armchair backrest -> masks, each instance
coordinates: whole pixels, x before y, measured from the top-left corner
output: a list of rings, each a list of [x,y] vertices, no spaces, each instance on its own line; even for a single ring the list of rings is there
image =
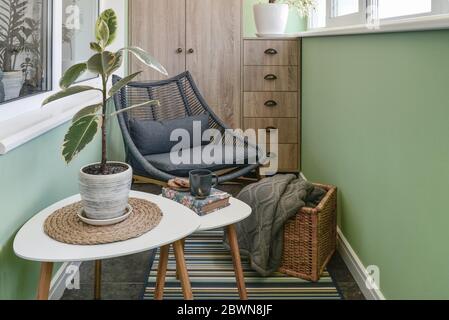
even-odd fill
[[[223,130],[227,127],[216,116],[204,100],[197,88],[189,72],[185,72],[177,76],[167,80],[153,82],[149,81],[141,82],[132,82],[117,93],[114,98],[117,111],[124,109],[130,106],[143,103],[149,100],[158,100],[160,105],[147,106],[136,108],[124,113],[120,114],[127,126],[130,119],[162,121],[183,118],[207,113],[210,115],[209,120],[209,128]],[[120,81],[121,77],[113,76],[113,83]]]

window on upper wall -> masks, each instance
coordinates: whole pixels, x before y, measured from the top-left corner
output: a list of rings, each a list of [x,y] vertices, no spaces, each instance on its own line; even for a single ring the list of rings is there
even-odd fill
[[[356,25],[361,25],[369,23],[375,23],[375,21],[391,21],[424,16],[429,16],[449,13],[449,0],[316,0],[316,4],[315,9],[310,12],[309,27],[311,29],[330,27],[336,27]]]
[[[73,65],[87,61],[92,53],[89,43],[96,41],[93,31],[95,29],[95,25],[99,12],[99,3],[95,0],[62,0],[62,15],[63,19],[62,32],[62,71],[63,73]],[[94,78],[97,76],[87,71],[78,81],[82,81]]]
[[[51,0],[0,0],[0,103],[5,103],[16,99],[51,90],[51,15]]]

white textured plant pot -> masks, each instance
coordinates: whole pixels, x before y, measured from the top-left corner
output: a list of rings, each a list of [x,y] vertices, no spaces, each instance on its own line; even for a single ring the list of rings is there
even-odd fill
[[[289,15],[289,8],[288,4],[275,4],[266,3],[264,4],[257,4],[253,6],[255,21],[256,26],[258,34],[264,35],[277,34],[284,34],[286,29],[287,24]]]
[[[23,81],[23,75],[22,71],[12,71],[10,72],[4,72],[2,81],[4,85],[5,97],[5,101],[11,100],[19,97],[21,89],[22,89]]]
[[[128,167],[126,171],[117,174],[107,175],[93,175],[85,173],[84,169],[92,165],[85,166],[80,170],[79,179],[79,187],[85,215],[90,219],[99,220],[113,219],[121,216],[125,214],[127,208],[132,181],[133,172],[130,166],[124,163],[114,162],[110,162],[110,164],[116,163]]]

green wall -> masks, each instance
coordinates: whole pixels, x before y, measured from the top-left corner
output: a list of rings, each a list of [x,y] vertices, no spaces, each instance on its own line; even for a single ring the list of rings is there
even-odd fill
[[[87,148],[70,166],[66,165],[60,153],[62,141],[68,125],[63,125],[5,155],[0,157],[0,201],[1,205],[0,218],[0,299],[35,299],[39,268],[39,263],[27,262],[16,257],[13,252],[12,245],[15,234],[25,222],[45,207],[68,196],[78,193],[77,178],[79,168],[91,162],[98,161],[99,157],[98,140]]]
[[[254,22],[253,9],[253,5],[258,3],[265,2],[269,1],[251,0],[244,0],[243,12],[244,32],[244,37],[254,37],[256,32],[256,27]],[[305,29],[305,23],[304,19],[300,17],[294,8],[290,13],[289,19],[286,31],[288,33],[292,33],[306,30]]]
[[[449,31],[311,38],[303,39],[303,171],[309,179],[338,185],[340,192],[340,227],[365,265],[378,265],[381,271],[381,290],[388,299],[426,298],[449,299],[449,211],[446,202],[449,186]]]

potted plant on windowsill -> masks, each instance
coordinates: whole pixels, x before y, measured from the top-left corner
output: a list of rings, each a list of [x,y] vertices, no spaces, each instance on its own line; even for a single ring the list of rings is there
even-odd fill
[[[142,72],[137,72],[122,79],[108,90],[107,84],[112,74],[121,67],[125,53],[131,53],[146,65],[167,76],[165,68],[146,52],[138,47],[126,47],[114,53],[106,49],[115,41],[118,26],[116,13],[110,8],[101,14],[97,21],[95,33],[97,42],[90,43],[91,49],[96,53],[86,62],[75,65],[67,70],[60,81],[61,91],[49,97],[43,102],[43,106],[66,97],[83,92],[95,90],[101,92],[102,98],[101,103],[89,106],[78,112],[74,117],[71,125],[65,137],[62,153],[66,162],[70,163],[94,138],[100,127],[102,148],[101,153],[101,162],[85,166],[80,170],[79,179],[80,192],[85,216],[90,219],[97,220],[113,219],[124,215],[128,206],[128,201],[132,180],[132,169],[128,164],[116,162],[107,162],[107,144],[106,146],[107,128],[107,120],[119,113],[107,114],[107,104],[114,94],[123,88]],[[100,76],[102,84],[101,88],[82,85],[73,85],[82,74],[88,70]],[[132,106],[119,112],[126,112],[134,108],[159,103],[151,100],[141,104]]]
[[[253,8],[257,31],[259,36],[281,35],[285,33],[289,15],[289,9],[293,8],[297,9],[299,16],[304,18],[309,14],[310,10],[314,8],[315,4],[315,0],[269,0],[269,3],[263,3],[255,4]]]
[[[22,71],[15,69],[17,55],[23,50],[25,41],[30,31],[25,25],[25,12],[28,6],[28,0],[3,0],[0,13],[0,22],[2,22],[2,26],[0,29],[0,67],[3,72],[1,80],[3,84],[4,90],[3,98],[0,102],[10,100],[19,97],[24,80]]]

